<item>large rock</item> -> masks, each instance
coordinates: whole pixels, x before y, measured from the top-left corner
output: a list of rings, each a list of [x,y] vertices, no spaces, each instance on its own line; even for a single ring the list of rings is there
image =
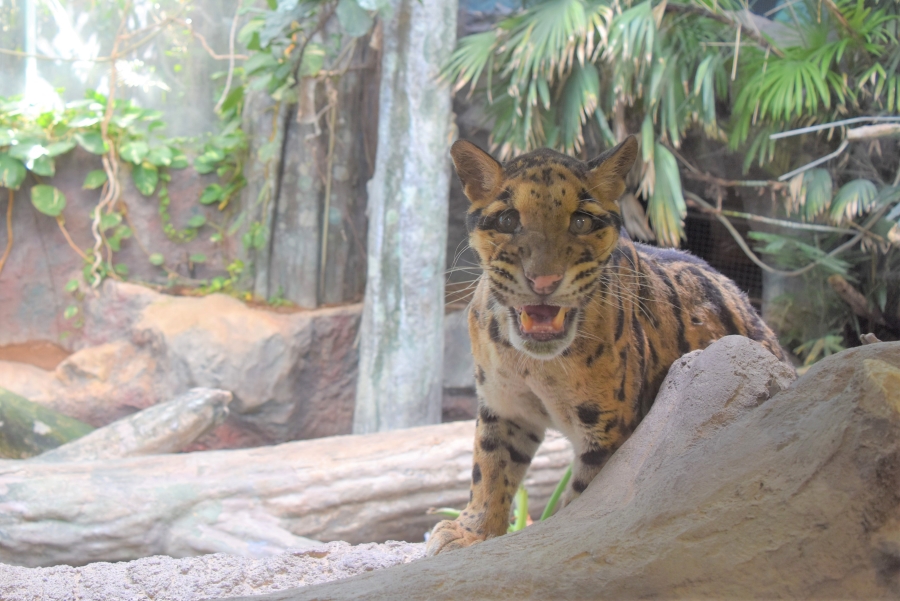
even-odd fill
[[[226,295],[213,295],[205,298],[163,297],[145,307],[132,329],[132,342],[158,360],[160,377],[164,374],[170,393],[194,386],[221,388],[234,393],[233,409],[237,421],[271,443],[348,433],[352,419],[357,357],[354,344],[360,313],[359,305],[283,314],[254,309]]]
[[[360,315],[360,305],[307,311],[279,312],[253,308],[229,296],[179,297],[160,294],[141,286],[107,280],[99,292],[86,298],[83,348],[66,359],[52,373],[30,366],[0,361],[0,385],[66,415],[100,427],[196,387],[221,388],[234,393],[229,420],[195,445],[193,449],[248,447],[348,433],[351,428],[356,378],[357,353],[355,343]]]
[[[900,588],[900,343],[882,343],[846,351],[821,361],[791,387],[769,398],[790,380],[786,369],[754,342],[730,336],[712,345],[693,359],[676,362],[650,414],[579,499],[550,520],[476,546],[344,581],[265,596],[269,600],[338,599],[417,599],[756,598],[897,598]]]
[[[357,336],[361,307],[356,305],[307,311],[256,309],[228,296],[180,297],[161,294],[143,286],[107,281],[98,293],[89,295],[84,305],[85,324],[79,350],[65,359],[51,372],[26,364],[0,360],[0,386],[60,413],[100,427],[178,395],[193,387],[224,388],[234,393],[230,419],[196,444],[189,450],[241,448],[350,433],[357,373]],[[444,421],[473,419],[475,414],[474,375],[464,312],[450,312],[445,320]]]

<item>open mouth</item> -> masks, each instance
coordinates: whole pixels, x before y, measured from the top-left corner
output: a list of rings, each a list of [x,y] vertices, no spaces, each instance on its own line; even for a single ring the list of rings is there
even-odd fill
[[[547,341],[565,337],[568,326],[574,318],[576,310],[572,308],[549,305],[526,305],[512,309],[517,320],[519,332],[523,337],[541,341]]]

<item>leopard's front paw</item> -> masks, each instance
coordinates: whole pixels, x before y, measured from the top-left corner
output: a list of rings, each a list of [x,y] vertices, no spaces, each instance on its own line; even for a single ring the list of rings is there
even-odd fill
[[[433,529],[426,547],[426,552],[427,556],[433,556],[439,553],[466,547],[483,541],[486,537],[482,534],[477,534],[459,522],[457,521],[446,520],[438,523]]]

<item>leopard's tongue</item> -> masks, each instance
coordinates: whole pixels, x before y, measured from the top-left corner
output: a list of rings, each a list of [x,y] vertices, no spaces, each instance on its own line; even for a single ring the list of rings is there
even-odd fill
[[[519,308],[519,318],[522,331],[527,334],[544,333],[548,333],[555,334],[563,331],[566,314],[568,309],[556,306],[546,305],[526,305]]]

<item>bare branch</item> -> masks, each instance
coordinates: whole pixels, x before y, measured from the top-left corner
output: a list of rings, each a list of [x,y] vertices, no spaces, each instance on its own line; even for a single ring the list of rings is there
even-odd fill
[[[892,123],[869,125],[847,130],[846,135],[846,139],[851,141],[871,139],[875,139],[900,134],[900,122],[896,123]]]
[[[844,278],[838,274],[834,274],[828,277],[827,281],[830,286],[857,316],[864,318],[874,323],[885,324],[884,318],[880,310],[876,306],[870,309],[869,304],[864,295],[855,288]]]
[[[869,116],[867,117],[856,117],[797,129],[776,133],[769,136],[769,140],[774,140],[833,128],[845,125],[849,125],[857,123],[900,123],[900,116]]]
[[[849,141],[845,139],[835,151],[794,170],[784,174],[777,179],[782,182],[790,179],[794,176],[813,168],[830,160],[841,154],[846,149],[849,144]]]
[[[891,205],[889,204],[884,206],[871,215],[867,223],[861,227],[856,235],[824,256],[799,269],[788,271],[775,269],[763,262],[749,247],[741,235],[734,227],[731,222],[711,205],[697,195],[688,191],[684,191],[684,195],[708,212],[712,214],[723,224],[746,255],[762,269],[770,273],[787,277],[795,277],[803,274],[822,264],[826,260],[832,258],[854,247],[868,232],[871,228],[875,226]]]

